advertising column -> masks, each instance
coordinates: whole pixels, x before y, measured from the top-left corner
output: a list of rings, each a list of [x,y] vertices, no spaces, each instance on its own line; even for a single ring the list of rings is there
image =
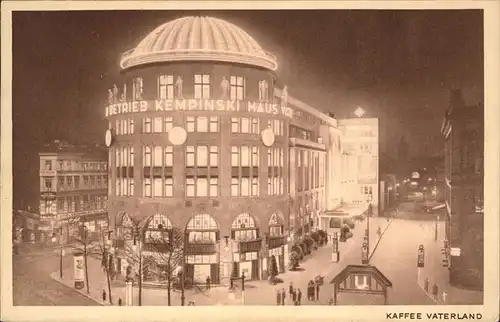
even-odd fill
[[[84,286],[85,279],[84,264],[84,257],[82,252],[78,252],[74,253],[74,285],[76,289],[82,289]]]

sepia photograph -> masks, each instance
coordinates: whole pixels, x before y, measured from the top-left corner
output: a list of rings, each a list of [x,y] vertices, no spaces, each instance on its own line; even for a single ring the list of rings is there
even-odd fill
[[[242,8],[135,9],[47,10],[11,10],[11,103],[2,102],[2,119],[12,120],[9,138],[11,152],[2,146],[2,159],[10,156],[12,179],[8,182],[12,195],[2,217],[12,217],[11,226],[2,226],[2,235],[11,235],[12,247],[1,246],[11,260],[12,280],[12,307],[103,307],[258,306],[353,307],[386,307],[376,320],[407,319],[485,320],[486,287],[498,302],[498,277],[489,276],[498,272],[498,228],[488,241],[485,199],[488,176],[498,178],[498,146],[487,160],[485,133],[487,109],[496,109],[485,96],[485,11],[480,8],[419,9],[391,8],[330,9],[292,8],[287,10]],[[489,253],[494,263],[489,272],[485,261]],[[485,162],[497,167],[490,172]],[[498,144],[497,129],[492,139]]]

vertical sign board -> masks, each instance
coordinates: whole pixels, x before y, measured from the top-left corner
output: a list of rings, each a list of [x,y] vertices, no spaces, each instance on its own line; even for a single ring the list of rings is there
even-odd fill
[[[82,289],[84,286],[85,277],[84,270],[84,258],[83,253],[75,253],[74,256],[74,285],[76,289]]]
[[[424,247],[423,245],[419,245],[418,251],[417,254],[417,267],[422,268],[420,267],[424,267]]]

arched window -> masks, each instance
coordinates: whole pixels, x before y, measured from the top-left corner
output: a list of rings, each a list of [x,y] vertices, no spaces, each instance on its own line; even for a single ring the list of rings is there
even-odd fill
[[[145,243],[152,243],[160,241],[167,242],[169,237],[169,232],[172,228],[172,225],[169,219],[165,216],[161,214],[155,214],[150,220],[148,224],[147,228],[145,232]]]
[[[258,230],[254,218],[250,214],[246,213],[241,213],[243,214],[238,215],[234,221],[233,220],[232,227],[231,238],[235,240],[242,241],[255,240],[258,236]]]
[[[273,213],[270,218],[269,223],[269,232],[271,237],[278,237],[283,235],[283,223],[284,225],[283,215],[280,213]]]
[[[132,240],[133,238],[133,231],[135,227],[133,220],[130,217],[127,212],[124,212],[119,214],[118,218],[119,220],[121,215],[121,220],[118,224],[117,227],[119,239],[120,238],[127,240]]]
[[[219,228],[214,218],[207,214],[200,214],[193,216],[189,221],[187,225],[188,235],[189,233],[188,239],[189,243],[216,243],[218,236]]]

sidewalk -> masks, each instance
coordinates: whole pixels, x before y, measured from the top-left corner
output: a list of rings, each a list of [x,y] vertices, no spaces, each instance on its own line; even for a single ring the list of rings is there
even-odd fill
[[[448,268],[442,266],[442,260],[445,256],[440,252],[443,245],[443,238],[445,235],[445,223],[440,220],[438,227],[438,240],[434,241],[434,228],[424,233],[424,238],[423,242],[425,249],[425,266],[419,269],[418,278],[418,285],[425,291],[425,280],[428,279],[428,288],[427,295],[434,300],[437,304],[456,305],[483,305],[483,292],[463,289],[451,286],[449,283],[449,272]],[[434,285],[436,285],[438,290],[438,296],[432,294]],[[448,292],[445,300],[443,296],[443,292]]]
[[[323,288],[329,289],[329,282],[334,275],[339,273],[347,264],[361,264],[361,252],[360,247],[366,225],[366,221],[356,224],[353,237],[349,239],[344,243],[339,243],[340,259],[339,263],[332,262],[332,243],[330,242],[314,251],[301,262],[298,271],[287,271],[278,275],[284,282],[277,285],[272,285],[267,281],[249,281],[245,283],[245,304],[252,305],[276,305],[276,290],[283,288],[287,291],[291,282],[303,292],[303,303],[307,297],[307,282],[318,275],[325,276]],[[190,301],[194,301],[198,305],[242,305],[240,288],[234,292],[234,298],[230,298],[227,286],[216,286],[207,291],[204,286],[195,289],[185,290],[185,306]],[[102,290],[108,291],[106,275],[102,268],[99,260],[89,257],[88,261],[89,289],[89,295],[86,291],[86,286],[79,291],[86,296],[91,298],[104,305],[109,305],[109,293],[106,302],[102,302]],[[157,289],[144,287],[142,291],[142,306],[167,306],[167,290],[162,288]],[[370,255],[374,252],[378,243],[377,227],[380,226],[382,233],[390,223],[385,218],[371,217],[370,222]],[[122,281],[113,281],[111,286],[113,305],[118,305],[118,298],[122,299],[122,305],[125,305],[125,287]],[[52,278],[74,289],[73,266],[64,269],[63,279],[59,280],[59,272],[51,273]],[[304,304],[310,305],[326,304],[331,295],[330,291],[320,292],[320,302]],[[180,306],[180,291],[171,291],[171,305]],[[138,303],[138,286],[134,282],[133,297],[134,306]]]

